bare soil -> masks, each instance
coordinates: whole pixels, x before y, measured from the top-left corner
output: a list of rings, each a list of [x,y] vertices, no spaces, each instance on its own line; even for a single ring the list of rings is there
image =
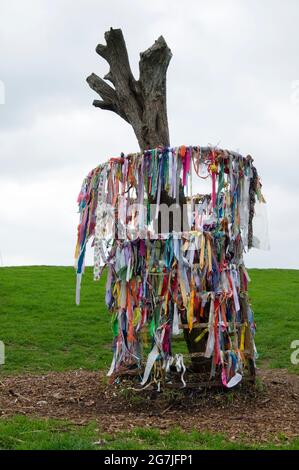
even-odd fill
[[[111,433],[132,429],[134,427],[154,427],[166,432],[177,425],[184,430],[194,430],[226,433],[230,440],[241,439],[251,442],[265,442],[269,439],[277,439],[283,435],[287,439],[298,437],[299,407],[299,376],[293,375],[284,370],[259,370],[256,386],[243,384],[236,389],[228,392],[223,390],[202,388],[165,390],[159,393],[152,390],[135,391],[132,382],[125,382],[121,385],[109,385],[103,373],[79,370],[66,372],[53,372],[42,375],[18,375],[2,377],[0,383],[0,416],[4,418],[19,414],[41,418],[65,419],[79,425],[84,425],[92,420],[96,420],[101,430]]]

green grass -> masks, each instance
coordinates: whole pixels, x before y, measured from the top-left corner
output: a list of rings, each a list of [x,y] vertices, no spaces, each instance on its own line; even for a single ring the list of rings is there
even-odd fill
[[[107,368],[111,361],[111,339],[110,316],[106,309],[104,301],[104,279],[98,283],[93,282],[91,269],[88,269],[83,280],[81,306],[75,306],[75,271],[70,267],[41,267],[0,268],[0,290],[1,294],[0,313],[1,328],[0,333],[0,338],[6,345],[6,363],[3,367],[2,373],[21,372],[33,372],[37,373],[52,370],[58,371],[79,368],[92,369]]]
[[[82,368],[93,370],[107,369],[111,361],[111,345],[112,334],[109,314],[104,304],[105,277],[98,283],[93,282],[91,268],[87,269],[82,285],[80,306],[75,306],[75,271],[69,267],[37,267],[0,268],[0,338],[6,345],[6,364],[0,368],[0,374],[27,373],[40,373],[52,370],[59,371]],[[299,449],[299,440],[289,441],[283,436],[275,437],[275,441],[264,444],[249,444],[241,440],[230,442],[225,435],[195,432],[186,433],[176,428],[163,433],[156,429],[136,428],[129,432],[121,432],[113,435],[103,434],[94,422],[84,427],[61,421],[30,419],[21,415],[8,419],[0,418],[0,449],[149,449],[278,449]],[[291,352],[290,345],[292,341],[299,338],[298,306],[299,302],[299,271],[291,270],[253,270],[249,271],[251,278],[250,295],[257,325],[256,342],[260,357],[258,366],[285,368],[298,374],[299,367],[291,365],[290,358]],[[176,350],[186,348],[183,340],[176,343]]]
[[[259,355],[258,365],[266,366],[272,368],[287,368],[293,372],[299,373],[299,366],[291,365],[290,356],[293,351],[290,347],[292,340],[299,340],[299,270],[293,270],[271,269],[266,270],[258,269],[253,269],[249,271],[251,279],[250,288],[250,297],[257,325],[257,331],[255,339]]]
[[[1,373],[31,372],[39,373],[51,370],[59,371],[80,368],[91,369],[108,368],[112,357],[110,345],[112,337],[109,314],[104,304],[105,277],[99,282],[92,282],[92,269],[88,268],[83,278],[81,293],[81,306],[75,306],[75,271],[70,267],[39,267],[0,268],[0,319],[1,323],[0,338],[6,345],[6,363],[1,369]],[[299,318],[298,314],[299,294],[299,270],[259,270],[255,269],[249,271],[252,281],[250,285],[250,295],[257,324],[256,342],[261,363],[270,367],[286,367],[298,373],[299,366],[292,366],[290,359],[291,350],[290,345],[292,341],[299,338]],[[175,347],[186,350],[184,341],[180,341]]]
[[[173,429],[165,433],[155,429],[136,428],[129,432],[121,432],[113,434],[102,433],[94,421],[86,426],[76,426],[66,421],[29,419],[23,416],[17,416],[11,419],[0,419],[0,450],[6,449],[21,450],[95,450],[99,449],[120,450],[138,450],[142,449],[149,450],[157,449],[168,450],[190,450],[194,449],[207,450],[221,449],[225,450],[286,449],[299,449],[299,439],[289,441],[282,435],[273,442],[262,444],[247,444],[241,440],[232,442],[224,435],[193,431],[189,432],[184,432],[178,429]]]

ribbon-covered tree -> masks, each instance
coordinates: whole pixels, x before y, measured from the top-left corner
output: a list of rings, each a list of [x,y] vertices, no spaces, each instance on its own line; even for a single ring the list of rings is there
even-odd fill
[[[87,79],[89,85],[101,97],[92,104],[101,109],[113,111],[132,125],[140,147],[139,152],[112,158],[92,170],[84,180],[78,199],[80,216],[76,254],[77,283],[76,302],[80,302],[80,287],[87,241],[93,237],[94,255],[94,279],[99,280],[106,266],[107,276],[105,302],[111,314],[113,335],[113,360],[108,374],[114,380],[120,375],[129,373],[140,376],[142,386],[147,383],[170,384],[175,370],[180,373],[181,381],[186,386],[184,356],[192,359],[188,371],[203,372],[210,368],[210,380],[221,378],[221,384],[230,388],[241,381],[245,371],[249,371],[250,378],[254,381],[256,351],[254,341],[255,325],[248,294],[249,277],[243,259],[243,253],[253,246],[260,248],[265,244],[264,234],[253,233],[256,206],[261,210],[264,202],[258,175],[250,155],[245,157],[236,152],[209,146],[170,146],[166,104],[166,73],[172,55],[162,35],[149,49],[140,54],[140,75],[137,81],[132,74],[125,43],[121,30],[112,28],[105,35],[107,45],[97,45],[96,52],[110,64],[110,70],[103,79],[92,73]],[[207,179],[211,184],[211,194],[193,194],[192,190],[192,174],[198,182]],[[183,332],[189,354],[175,353],[172,339]]]
[[[108,62],[110,69],[103,79],[93,73],[87,78],[88,85],[100,96],[101,100],[94,100],[93,105],[101,109],[112,111],[117,114],[132,126],[141,151],[162,147],[168,147],[170,142],[167,112],[166,81],[167,70],[172,57],[172,53],[163,36],[159,37],[152,46],[140,54],[139,69],[139,80],[135,79],[131,70],[126,44],[121,29],[111,29],[105,33],[106,45],[98,44],[95,51]],[[194,328],[190,331],[184,328],[184,336],[190,353],[204,352],[206,345],[206,341],[194,342],[201,332],[198,328]],[[182,184],[180,184],[179,202],[181,209],[181,227],[188,226],[185,197]],[[192,357],[193,367],[199,371],[210,366],[210,360],[196,355]],[[172,207],[177,203],[176,199],[170,197],[166,190],[161,189],[160,202]],[[173,227],[173,212],[169,212],[169,232]],[[161,232],[161,214],[159,214],[158,226]],[[150,200],[150,203],[156,203],[156,198]],[[108,80],[113,86],[109,85]]]

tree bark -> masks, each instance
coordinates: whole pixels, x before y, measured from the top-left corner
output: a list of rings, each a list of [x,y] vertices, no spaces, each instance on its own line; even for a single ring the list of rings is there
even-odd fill
[[[91,74],[87,79],[88,84],[100,96],[102,100],[94,100],[93,105],[102,109],[113,111],[132,125],[141,150],[170,145],[166,103],[166,73],[172,54],[162,36],[149,48],[144,52],[140,54],[139,68],[140,72],[139,80],[135,80],[130,67],[127,50],[121,29],[111,29],[105,35],[106,45],[99,44],[95,51],[108,62],[110,69],[108,73],[104,78],[112,83],[113,87],[95,74]]]

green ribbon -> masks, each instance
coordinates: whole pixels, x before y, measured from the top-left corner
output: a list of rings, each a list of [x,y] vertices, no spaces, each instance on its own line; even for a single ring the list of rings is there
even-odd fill
[[[118,317],[117,313],[115,314],[114,315],[112,319],[112,328],[113,336],[116,337],[118,336]]]

